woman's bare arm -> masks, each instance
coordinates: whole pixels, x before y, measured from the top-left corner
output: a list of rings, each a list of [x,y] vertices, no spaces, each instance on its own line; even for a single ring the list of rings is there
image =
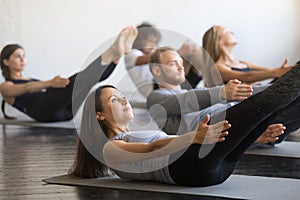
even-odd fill
[[[226,136],[229,134],[225,131],[231,126],[227,121],[222,121],[212,125],[208,125],[209,119],[210,119],[208,115],[199,125],[198,129],[182,135],[176,137],[161,139],[155,141],[151,143],[130,143],[120,140],[116,140],[107,142],[104,147],[104,154],[108,163],[116,165],[125,162],[130,162],[154,158],[167,155],[174,153],[191,145],[192,144],[210,144],[224,141]]]
[[[15,97],[29,93],[39,92],[43,90],[51,87],[54,88],[61,88],[65,87],[69,84],[69,80],[65,78],[59,77],[61,76],[57,76],[52,79],[47,81],[36,81],[20,84],[15,84],[11,81],[7,81],[1,84],[0,87],[0,93],[1,93],[3,97]]]
[[[254,70],[247,72],[242,72],[234,70],[231,69],[224,65],[220,63],[217,63],[217,67],[219,71],[221,74],[223,81],[227,82],[230,80],[234,79],[238,79],[243,82],[246,83],[251,83],[271,78],[277,78],[281,76],[287,72],[291,69],[291,67],[279,68],[266,68],[258,70]]]

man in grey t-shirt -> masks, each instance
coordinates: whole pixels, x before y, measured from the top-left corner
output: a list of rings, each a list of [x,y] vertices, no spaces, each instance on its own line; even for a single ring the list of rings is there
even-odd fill
[[[185,81],[184,70],[181,56],[172,47],[160,47],[150,56],[150,69],[159,86],[159,89],[155,90],[148,95],[147,100],[147,106],[151,116],[161,129],[169,134],[178,135],[196,129],[200,121],[208,114],[212,117],[215,115],[220,113],[232,106],[252,95],[253,89],[250,85],[244,84],[237,80],[231,80],[226,85],[209,88],[203,88],[187,90],[181,89],[180,84]],[[258,140],[263,143],[276,141],[279,138],[270,135],[266,132]],[[266,87],[262,87],[260,90],[264,89]]]

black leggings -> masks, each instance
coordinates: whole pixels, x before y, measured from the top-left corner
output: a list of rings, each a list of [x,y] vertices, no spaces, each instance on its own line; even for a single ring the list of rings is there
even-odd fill
[[[229,134],[224,141],[214,145],[207,145],[193,144],[185,151],[178,152],[170,156],[171,163],[169,166],[171,176],[176,183],[181,185],[200,186],[207,186],[221,183],[229,177],[238,163],[239,160],[248,147],[259,137],[270,124],[277,123],[283,123],[289,131],[295,130],[300,127],[300,65],[298,65],[265,90],[230,108],[226,112],[226,119],[231,123],[232,127],[228,130]],[[199,158],[199,151],[203,152],[210,149],[212,150],[204,157]],[[211,119],[211,121],[220,121],[225,112]]]
[[[70,82],[68,86],[64,88],[49,88],[46,92],[40,93],[34,98],[26,108],[28,115],[38,121],[48,122],[63,121],[69,120],[73,118],[82,103],[92,87],[98,82],[108,78],[115,68],[116,64],[112,62],[108,65],[101,65],[101,56],[100,56],[90,64],[87,68],[80,72],[75,74],[69,78]]]

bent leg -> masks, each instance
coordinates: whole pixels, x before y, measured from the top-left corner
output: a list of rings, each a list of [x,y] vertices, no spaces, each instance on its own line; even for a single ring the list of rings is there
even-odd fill
[[[229,161],[234,162],[238,161],[240,157],[249,146],[256,141],[256,140],[270,124],[279,122],[277,117],[286,112],[286,115],[282,115],[280,123],[282,123],[287,126],[291,125],[295,127],[299,127],[299,123],[294,123],[295,119],[299,118],[300,90],[300,66],[298,65],[284,76],[280,78],[272,85],[264,91],[253,96],[233,107],[228,109],[226,113],[226,119],[231,123],[232,127],[228,130],[229,134],[226,138],[224,142],[218,143],[212,149],[205,159],[209,160],[211,156],[221,160],[226,157]]]
[[[226,158],[228,161],[233,162],[237,162],[250,145],[256,140],[255,137],[259,137],[262,132],[271,124],[280,123],[284,124],[287,128],[285,132],[286,133],[279,137],[279,141],[277,142],[280,142],[290,133],[300,128],[300,122],[299,118],[300,114],[300,97],[297,98],[299,99],[297,99],[286,107],[276,112],[269,117],[261,123],[249,134],[248,135]]]
[[[226,113],[226,118],[232,125],[227,136],[225,141],[212,145],[197,145],[197,148],[193,145],[188,149],[187,153],[177,154],[172,155],[171,158],[176,161],[170,165],[170,169],[172,177],[176,177],[181,176],[176,173],[183,173],[176,169],[179,168],[180,164],[184,163],[185,168],[184,170],[196,176],[204,173],[208,176],[212,176],[216,183],[218,183],[227,177],[223,174],[223,170],[230,172],[230,170],[226,170],[225,163],[234,166],[237,162],[239,158],[244,152],[260,135],[281,110],[285,108],[290,108],[299,103],[300,99],[300,67],[299,65],[285,75],[277,80],[274,84],[262,92],[255,95],[242,102],[239,104],[228,109]],[[201,151],[205,151],[209,153],[205,156],[201,156]],[[192,151],[189,151],[190,148],[196,149]],[[216,116],[214,120],[218,121]],[[212,184],[211,182],[207,182],[207,184]],[[224,116],[223,112],[220,116]],[[183,177],[182,181],[186,179]]]
[[[197,144],[192,144],[189,148],[176,153],[171,155],[169,159],[170,160],[169,169],[170,175],[173,180],[176,184],[188,186],[208,186],[218,184],[224,182],[232,173],[236,166],[236,164],[231,163],[224,161],[218,163],[217,167],[213,168],[206,169],[205,166],[207,164],[205,160],[199,158],[199,152],[202,146],[203,145]]]

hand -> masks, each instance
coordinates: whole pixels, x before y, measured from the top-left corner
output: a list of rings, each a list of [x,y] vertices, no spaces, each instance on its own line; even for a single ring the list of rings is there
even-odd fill
[[[225,140],[225,136],[229,135],[228,134],[227,130],[226,132],[225,130],[229,129],[231,126],[228,121],[221,121],[217,123],[212,125],[208,125],[209,119],[210,121],[210,116],[208,115],[206,115],[205,119],[201,122],[200,122],[197,131],[196,129],[196,133],[193,143],[202,144],[212,144],[217,142],[221,142]]]
[[[253,91],[252,86],[246,84],[242,84],[240,80],[234,79],[235,80],[231,80],[222,88],[221,92],[221,96],[223,99],[230,100],[238,100],[238,101],[247,99],[247,97],[251,96]]]
[[[286,57],[282,65],[281,64],[281,68],[283,68],[287,67],[288,61],[288,59]]]
[[[283,134],[286,127],[281,124],[271,124],[273,125],[269,125],[265,131],[262,134],[256,141],[256,143],[264,143],[273,142],[279,139],[278,136],[282,135]]]
[[[275,69],[275,73],[277,78],[280,77],[286,73],[290,70],[295,66],[297,65],[293,65],[289,66],[287,65],[288,63],[288,59],[286,58],[282,64],[281,67]]]
[[[69,83],[70,82],[69,79],[63,78],[59,76],[55,76],[53,79],[49,80],[50,87],[55,88],[62,88],[66,87]]]

